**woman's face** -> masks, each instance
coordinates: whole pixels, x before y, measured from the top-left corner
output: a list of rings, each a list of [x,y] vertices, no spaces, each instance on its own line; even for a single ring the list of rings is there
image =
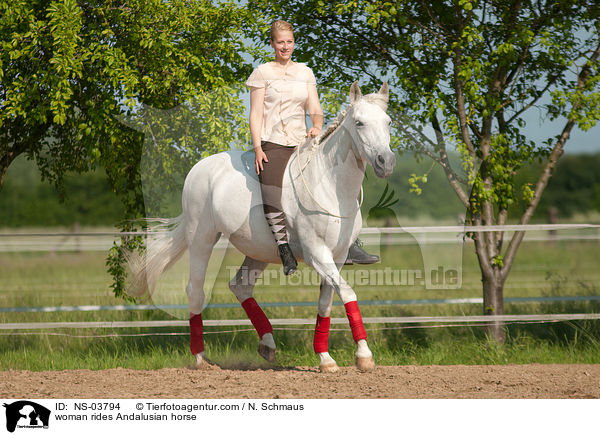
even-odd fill
[[[273,37],[271,41],[271,45],[274,49],[276,60],[281,60],[286,61],[290,59],[294,48],[294,39],[293,32],[289,31],[275,31]]]

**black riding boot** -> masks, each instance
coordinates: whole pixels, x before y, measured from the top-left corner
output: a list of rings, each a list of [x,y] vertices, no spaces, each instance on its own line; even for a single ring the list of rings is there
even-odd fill
[[[366,252],[362,249],[362,242],[357,238],[353,244],[349,247],[347,258],[345,262],[346,265],[357,264],[371,264],[376,263],[380,261],[380,257],[376,255],[370,254]]]
[[[279,254],[283,264],[283,270],[285,275],[290,275],[296,272],[297,268],[297,262],[290,247],[289,243],[278,244]]]

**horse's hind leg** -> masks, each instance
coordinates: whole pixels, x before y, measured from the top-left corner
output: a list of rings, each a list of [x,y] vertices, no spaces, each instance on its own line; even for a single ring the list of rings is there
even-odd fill
[[[202,312],[205,300],[204,283],[207,269],[211,253],[214,246],[218,239],[218,235],[212,237],[208,236],[200,240],[194,240],[189,249],[190,253],[190,278],[186,290],[189,305],[190,317],[190,349],[192,353],[196,358],[196,366],[200,367],[209,363],[205,356],[204,349],[203,331]]]
[[[275,350],[276,348],[272,334],[273,330],[271,324],[261,308],[253,297],[253,291],[256,281],[268,264],[255,260],[247,256],[234,278],[230,281],[229,286],[231,290],[235,295],[255,328],[260,338],[258,350],[259,354],[268,361],[275,362]]]

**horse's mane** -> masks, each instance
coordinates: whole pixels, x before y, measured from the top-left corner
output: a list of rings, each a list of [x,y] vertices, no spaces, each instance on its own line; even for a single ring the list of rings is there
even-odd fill
[[[346,117],[348,113],[349,105],[337,115],[335,119],[315,138],[313,143],[315,147],[316,146],[323,142],[328,138],[339,128]],[[378,93],[373,93],[362,96],[369,103],[375,104],[384,110],[384,112],[387,111],[388,101],[387,97]]]
[[[314,140],[314,145],[318,145],[324,141],[330,136],[339,128],[346,117],[348,112],[348,107],[341,111],[336,117]]]

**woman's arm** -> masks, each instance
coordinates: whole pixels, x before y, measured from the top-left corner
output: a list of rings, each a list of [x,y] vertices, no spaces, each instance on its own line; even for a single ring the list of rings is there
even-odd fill
[[[308,84],[308,92],[307,109],[313,125],[308,132],[308,137],[314,137],[318,135],[321,131],[323,126],[324,118],[323,112],[320,103],[316,86]]]
[[[251,106],[249,119],[251,136],[255,154],[255,168],[258,175],[263,168],[263,160],[269,162],[261,146],[261,138],[264,110],[264,106],[265,88],[251,87],[250,102]]]

